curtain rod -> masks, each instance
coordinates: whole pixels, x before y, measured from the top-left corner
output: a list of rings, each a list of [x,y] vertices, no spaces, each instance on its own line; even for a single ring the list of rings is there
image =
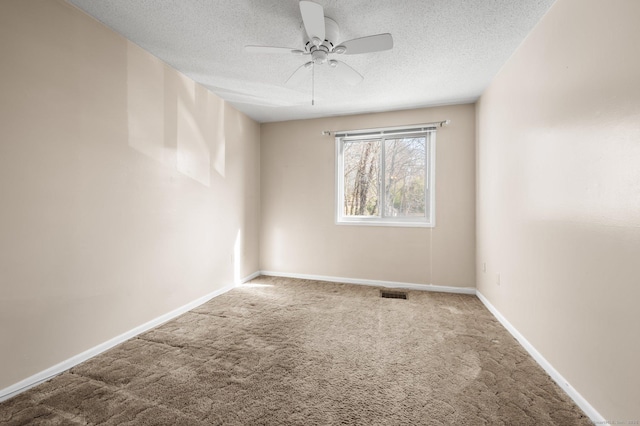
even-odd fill
[[[322,131],[322,135],[327,136],[335,135],[336,137],[341,136],[355,135],[372,133],[390,133],[402,131],[413,130],[419,131],[421,130],[432,129],[449,125],[451,121],[449,120],[418,124],[402,126],[378,128],[337,131],[326,130]]]

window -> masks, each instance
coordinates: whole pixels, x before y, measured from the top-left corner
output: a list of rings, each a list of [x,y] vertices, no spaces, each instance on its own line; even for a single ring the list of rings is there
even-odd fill
[[[337,176],[337,223],[342,224],[392,226],[434,226],[434,173],[435,131],[433,127],[400,128],[371,131],[341,132],[336,134]]]

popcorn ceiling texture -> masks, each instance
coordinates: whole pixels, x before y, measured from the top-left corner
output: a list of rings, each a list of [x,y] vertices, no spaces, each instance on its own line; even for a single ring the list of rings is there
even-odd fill
[[[366,80],[352,87],[333,76],[327,65],[316,68],[315,106],[311,106],[311,76],[292,88],[283,84],[297,67],[308,61],[307,57],[246,53],[243,45],[263,45],[302,48],[302,21],[297,0],[136,0],[68,0],[154,55],[231,102],[239,109],[258,121],[265,122],[413,108],[475,101],[514,51],[555,0],[407,0],[399,1],[377,0],[316,0],[324,7],[325,15],[335,20],[340,28],[340,41],[387,32],[393,34],[394,46],[392,51],[338,57],[363,74]]]
[[[169,425],[268,425],[285,424],[316,425],[350,424],[357,425],[447,425],[451,424],[532,425],[591,425],[589,420],[494,318],[475,296],[409,291],[408,300],[382,299],[377,288],[262,276],[246,285],[220,296],[170,322],[126,342],[0,405],[0,422],[4,425],[40,424]]]

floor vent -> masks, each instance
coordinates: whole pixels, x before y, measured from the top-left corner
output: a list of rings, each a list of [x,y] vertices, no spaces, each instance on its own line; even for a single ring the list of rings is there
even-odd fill
[[[381,289],[380,294],[382,298],[403,299],[407,299],[407,292],[400,291],[386,290],[382,290]]]

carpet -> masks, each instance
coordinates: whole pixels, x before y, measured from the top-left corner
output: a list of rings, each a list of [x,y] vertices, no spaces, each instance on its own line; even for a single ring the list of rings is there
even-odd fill
[[[407,300],[381,298],[379,288],[263,276],[220,296],[179,317],[107,351],[38,386],[0,404],[0,423],[8,425],[40,424],[55,425],[449,425],[591,425],[590,421],[473,295],[409,291]]]

